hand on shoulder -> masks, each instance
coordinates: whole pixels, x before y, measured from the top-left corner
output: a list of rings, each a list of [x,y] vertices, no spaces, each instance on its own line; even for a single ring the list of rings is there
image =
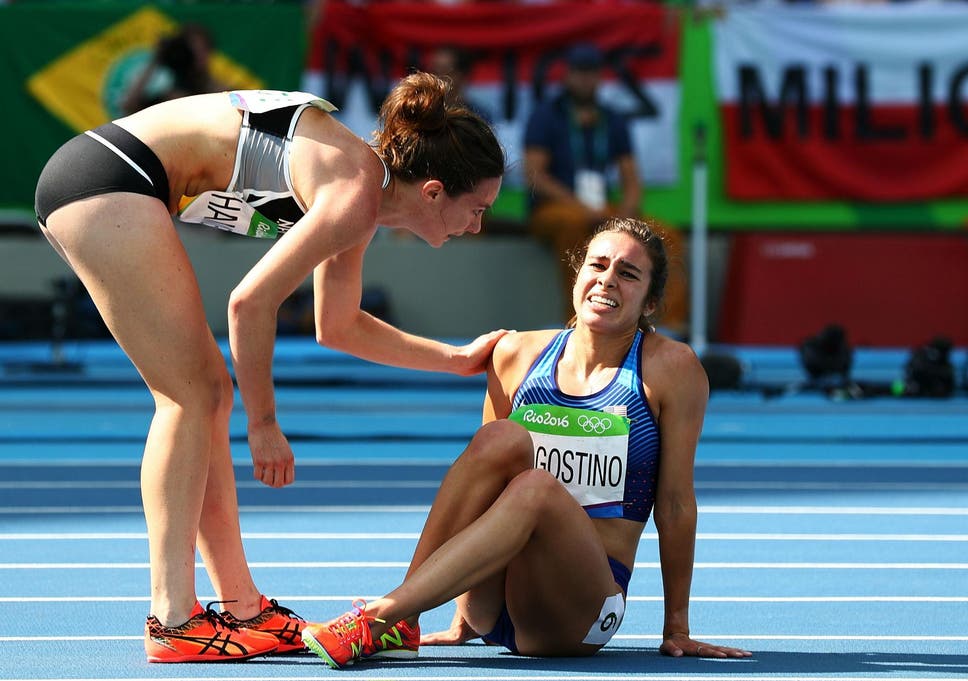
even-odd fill
[[[488,393],[485,402],[485,422],[497,418],[505,418],[510,411],[513,396],[524,379],[530,366],[541,351],[554,337],[556,330],[543,330],[541,331],[511,332],[501,337],[494,348],[488,368]]]
[[[551,340],[559,330],[551,329],[547,330],[515,331],[505,334],[495,346],[492,357],[492,369],[500,376],[510,372],[523,363],[525,372],[540,352]]]

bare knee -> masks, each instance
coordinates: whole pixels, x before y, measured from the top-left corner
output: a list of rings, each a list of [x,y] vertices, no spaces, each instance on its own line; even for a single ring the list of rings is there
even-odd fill
[[[531,468],[533,461],[533,450],[530,434],[519,424],[506,420],[496,420],[483,425],[477,432],[461,457],[465,462],[484,466],[491,470],[505,471],[509,479],[520,472]]]
[[[553,505],[558,494],[563,491],[561,484],[550,473],[543,469],[531,468],[520,473],[510,482],[501,498],[501,502],[510,504],[515,508],[515,512],[523,519],[527,517],[542,517]]]
[[[221,362],[216,365],[208,367],[190,376],[178,376],[168,377],[162,385],[149,385],[158,408],[174,407],[202,418],[226,418],[231,412],[234,394],[234,386],[225,366]]]
[[[219,392],[216,408],[220,416],[227,420],[231,414],[234,400],[234,383],[228,371],[222,371],[218,388]]]

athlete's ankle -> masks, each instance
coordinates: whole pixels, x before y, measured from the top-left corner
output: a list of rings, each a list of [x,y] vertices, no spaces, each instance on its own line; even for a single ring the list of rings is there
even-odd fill
[[[218,601],[222,608],[239,620],[247,620],[257,616],[262,612],[263,607],[262,598],[262,594],[256,591],[254,597],[250,596],[242,597],[238,596],[232,597],[224,597],[224,600]]]
[[[149,615],[153,617],[164,627],[177,627],[187,622],[192,616],[197,604],[197,600],[193,600],[185,607],[180,607],[176,604],[168,601],[164,601],[152,602]]]

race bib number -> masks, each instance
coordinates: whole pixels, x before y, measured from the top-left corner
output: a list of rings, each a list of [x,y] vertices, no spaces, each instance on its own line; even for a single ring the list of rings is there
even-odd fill
[[[219,229],[253,237],[275,239],[280,233],[280,228],[277,223],[264,216],[238,196],[230,192],[209,191],[194,197],[183,197],[179,206],[178,217],[185,222],[202,224]]]
[[[621,504],[624,498],[628,459],[629,419],[623,415],[543,404],[521,406],[508,417],[525,427],[530,433],[534,449],[533,467],[546,470],[556,478],[583,507]]]

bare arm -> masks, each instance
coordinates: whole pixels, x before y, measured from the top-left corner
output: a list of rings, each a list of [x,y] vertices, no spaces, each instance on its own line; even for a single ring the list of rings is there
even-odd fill
[[[248,437],[257,479],[274,486],[286,484],[294,478],[294,456],[276,420],[272,366],[277,312],[283,301],[308,278],[317,264],[343,251],[368,243],[375,229],[376,214],[381,192],[382,168],[367,146],[340,131],[336,124],[321,114],[316,121],[320,125],[319,138],[332,139],[332,145],[307,143],[299,158],[299,183],[314,193],[303,195],[309,210],[251,269],[231,294],[228,314],[230,347],[237,380],[248,419]]]
[[[709,394],[707,377],[698,359],[687,345],[671,342],[662,359],[652,361],[660,366],[659,429],[662,435],[660,470],[654,515],[659,538],[659,550],[664,596],[664,617],[662,653],[669,656],[746,657],[750,652],[693,640],[690,635],[689,606],[694,559],[697,518],[697,506],[694,485],[694,460]]]
[[[573,201],[577,203],[577,199],[570,188],[560,182],[549,172],[550,162],[550,156],[548,151],[539,147],[527,147],[524,152],[524,165],[525,175],[537,198],[545,200]]]
[[[664,591],[665,611],[664,638],[689,633],[689,598],[694,557],[697,511],[693,480],[694,459],[708,394],[707,382],[701,366],[689,349],[675,346],[675,358],[667,358],[662,376],[677,376],[679,380],[665,380],[660,401],[659,429],[662,434],[660,469],[654,516],[659,536],[659,548]]]
[[[317,340],[320,344],[349,353],[372,362],[413,369],[448,372],[464,375],[478,373],[484,370],[494,344],[504,332],[498,331],[485,334],[466,346],[459,347],[407,333],[361,310],[362,288],[362,271],[366,244],[361,244],[327,259],[316,268],[314,274],[314,286]]]

